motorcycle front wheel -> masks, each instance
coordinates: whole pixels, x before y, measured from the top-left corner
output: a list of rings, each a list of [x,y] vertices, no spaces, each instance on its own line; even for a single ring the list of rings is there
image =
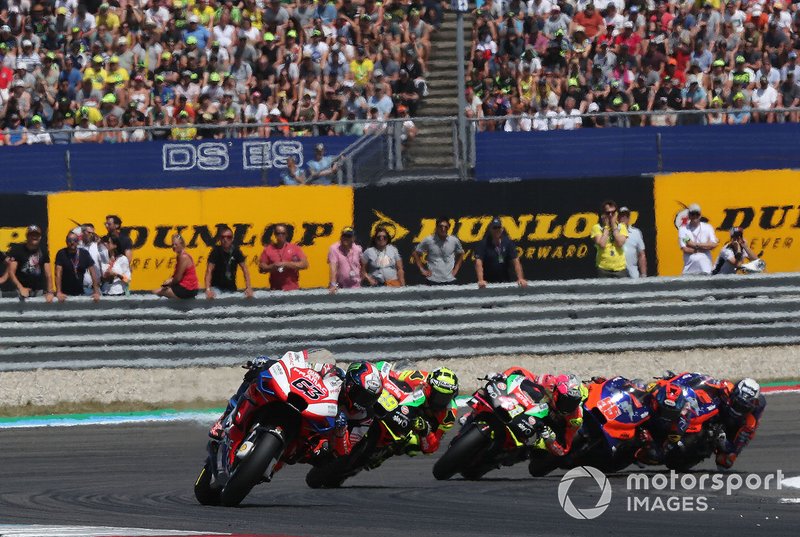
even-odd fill
[[[236,506],[247,496],[254,486],[260,482],[273,459],[278,460],[284,447],[283,441],[271,433],[265,433],[256,439],[251,453],[238,463],[220,494],[220,503],[224,506]]]
[[[213,471],[211,461],[207,459],[194,486],[194,493],[196,498],[200,504],[215,506],[220,505],[220,495],[221,489],[216,487],[211,487],[211,482]]]
[[[474,425],[453,441],[449,448],[435,464],[433,468],[433,475],[438,480],[447,480],[455,474],[459,472],[469,472],[471,462],[475,461],[481,453],[490,444],[490,439],[482,433],[478,427]]]

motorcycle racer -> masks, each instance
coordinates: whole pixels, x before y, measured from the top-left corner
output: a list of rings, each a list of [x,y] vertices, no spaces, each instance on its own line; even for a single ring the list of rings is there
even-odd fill
[[[719,421],[721,428],[716,438],[716,463],[719,469],[730,469],[740,453],[754,437],[766,404],[766,400],[760,389],[758,382],[751,378],[744,378],[735,383],[729,380],[718,380],[709,375],[698,373],[684,373],[676,375],[669,371],[664,377],[683,386],[701,386],[719,401]]]
[[[766,406],[766,399],[760,391],[760,386],[753,378],[745,378],[734,384],[725,380],[728,395],[726,404],[720,409],[720,417],[724,430],[718,438],[718,446],[716,462],[719,469],[728,469],[732,467],[737,457],[754,437],[761,417]]]
[[[342,379],[342,386],[338,396],[339,407],[332,438],[323,437],[311,451],[312,458],[321,456],[330,452],[330,444],[329,440],[333,440],[333,449],[336,455],[346,455],[371,424],[373,407],[382,391],[382,376],[376,367],[368,362],[358,362],[351,364],[345,372],[333,363],[308,363],[309,368],[318,372],[321,377],[334,376]],[[247,371],[240,386],[220,418],[210,427],[209,436],[213,439],[221,439],[223,428],[231,425],[232,410],[239,407],[249,387],[259,376],[260,372],[268,369],[277,361],[264,356],[260,356],[246,364]],[[294,355],[306,362],[314,353],[305,350],[296,352],[290,351],[283,356]]]
[[[543,419],[544,427],[540,434],[540,439],[533,447],[540,449],[546,449],[553,455],[559,457],[566,455],[570,452],[573,440],[583,422],[583,409],[581,404],[588,396],[588,388],[573,374],[563,374],[557,375],[545,374],[538,377],[521,368],[511,368],[503,374],[521,373],[532,380],[535,384],[542,387],[550,410],[547,417]]]
[[[442,436],[454,425],[457,414],[455,399],[458,393],[458,378],[453,371],[445,367],[440,367],[431,372],[420,370],[407,370],[396,372],[390,369],[385,376],[384,389],[400,401],[413,392],[418,392],[424,397],[424,401],[419,407],[422,415],[417,420],[414,425],[415,432],[409,440],[406,453],[413,456],[418,453],[431,454],[438,450]]]
[[[682,449],[683,445],[681,441],[690,423],[689,413],[691,404],[690,397],[684,388],[676,383],[664,379],[648,384],[642,403],[651,407],[651,417],[640,429],[640,440],[643,445],[635,454],[635,458],[641,463],[654,465],[663,463],[668,452],[673,449]]]
[[[534,389],[541,391],[541,399],[545,399],[550,410],[547,417],[542,420],[544,427],[534,448],[545,449],[555,456],[560,457],[569,453],[571,449],[573,440],[583,422],[583,409],[581,404],[588,396],[588,388],[573,374],[562,374],[558,375],[546,374],[537,377],[527,369],[517,366],[513,366],[498,374],[490,375],[490,377],[503,377],[507,378],[512,375],[522,375],[534,384]],[[462,417],[462,423],[467,420]]]

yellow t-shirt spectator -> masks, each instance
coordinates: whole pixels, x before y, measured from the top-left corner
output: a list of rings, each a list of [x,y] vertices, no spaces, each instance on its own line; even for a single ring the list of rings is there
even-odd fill
[[[200,19],[200,23],[204,26],[208,26],[209,22],[214,19],[215,15],[215,10],[207,4],[204,9],[200,9],[200,6],[195,6],[192,11],[192,14],[196,15]]]
[[[119,18],[116,14],[109,11],[105,15],[98,13],[96,20],[96,26],[105,26],[109,30],[115,30],[119,28],[121,23]]]
[[[350,69],[354,76],[356,84],[363,86],[367,84],[374,68],[374,64],[369,58],[365,58],[360,64],[357,60],[352,60],[350,63]]]
[[[114,71],[104,71],[104,81],[107,83],[113,83],[118,86],[127,83],[129,80],[129,75],[126,69],[119,67]]]
[[[89,79],[92,80],[92,85],[94,89],[101,90],[103,89],[105,82],[106,70],[102,68],[96,70],[92,67],[87,67],[84,72],[83,80]]]
[[[595,243],[596,251],[596,264],[597,268],[609,271],[617,272],[626,270],[627,266],[623,247],[617,246],[613,238],[613,235],[609,234],[609,238],[605,247],[601,247]],[[603,235],[603,227],[598,223],[593,226],[589,237],[593,240],[597,237]],[[623,224],[618,224],[618,229],[621,235],[628,237],[629,233],[627,227]]]
[[[175,127],[171,129],[171,138],[174,140],[192,140],[196,139],[197,135],[197,129],[193,127]]]

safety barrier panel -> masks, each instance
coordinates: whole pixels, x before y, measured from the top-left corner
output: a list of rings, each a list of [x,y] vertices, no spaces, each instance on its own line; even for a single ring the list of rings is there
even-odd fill
[[[800,124],[752,124],[741,126],[698,126],[584,129],[569,131],[527,132],[493,132],[475,133],[476,154],[475,175],[476,180],[565,178],[624,176],[656,173],[799,168],[800,164]]]
[[[0,371],[51,368],[215,366],[233,365],[260,354],[275,355],[289,349],[322,347],[330,349],[339,359],[412,359],[530,353],[609,352],[652,349],[681,349],[727,346],[738,347],[800,343],[800,312],[796,309],[800,290],[800,274],[645,279],[620,281],[579,280],[537,283],[525,289],[507,285],[478,290],[474,286],[352,290],[330,295],[323,290],[288,293],[259,292],[255,299],[234,298],[181,301],[136,296],[93,303],[86,299],[74,299],[62,304],[46,304],[41,300],[22,303],[12,300],[0,300]]]
[[[213,139],[193,141],[151,141],[135,143],[105,144],[35,145],[0,149],[0,155],[4,165],[3,176],[0,180],[0,192],[44,192],[155,188],[252,186],[281,184],[281,173],[287,168],[287,158],[294,157],[300,168],[313,158],[315,145],[323,142],[327,155],[336,156],[356,139],[355,135],[322,137]]]

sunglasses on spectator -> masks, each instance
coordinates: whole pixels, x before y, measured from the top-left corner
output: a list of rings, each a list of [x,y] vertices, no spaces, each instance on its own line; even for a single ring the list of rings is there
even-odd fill
[[[275,234],[276,235],[280,236],[281,235],[285,235],[288,233],[285,231],[276,231]]]
[[[66,238],[66,243],[69,244],[77,243],[80,241],[76,238],[68,238],[67,240]]]
[[[449,229],[450,227],[451,226],[447,223],[440,223],[438,226],[438,227],[446,229]]]
[[[388,240],[388,236],[386,235],[377,235],[376,238],[376,240]]]
[[[224,239],[229,240],[233,238],[233,235],[231,234],[224,234],[226,235],[221,235],[221,238]]]
[[[618,211],[614,210],[610,210],[612,211],[605,211],[605,214],[608,215],[612,215],[616,213]]]

